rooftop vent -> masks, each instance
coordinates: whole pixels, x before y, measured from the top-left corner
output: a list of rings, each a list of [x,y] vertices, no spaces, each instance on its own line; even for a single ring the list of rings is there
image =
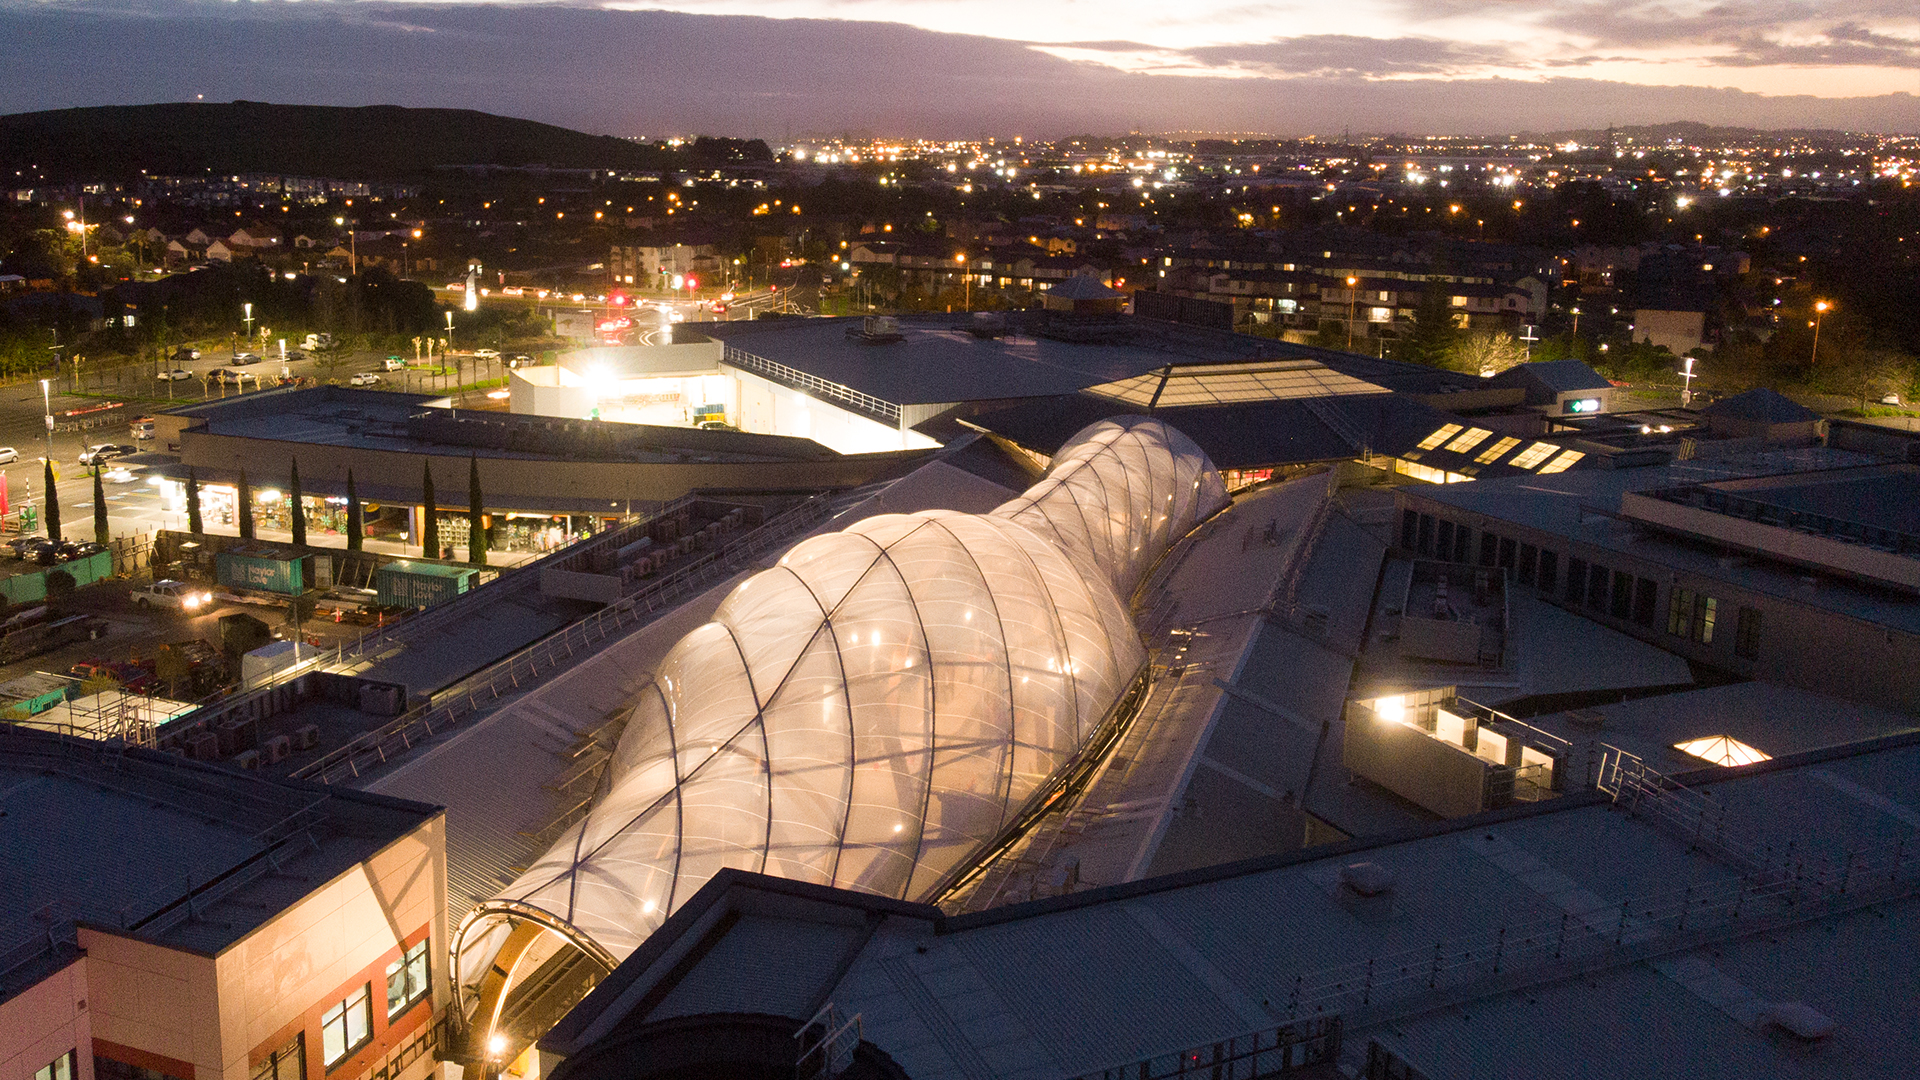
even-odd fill
[[[847,337],[868,345],[893,343],[905,340],[905,336],[896,317],[889,316],[868,316],[863,318],[859,328],[848,326]]]
[[[1395,875],[1389,870],[1373,862],[1360,862],[1343,866],[1340,875],[1341,883],[1360,896],[1372,897],[1380,895],[1392,889],[1395,883]]]

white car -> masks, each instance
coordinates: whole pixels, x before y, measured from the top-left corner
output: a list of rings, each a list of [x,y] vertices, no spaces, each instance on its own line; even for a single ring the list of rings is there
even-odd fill
[[[17,462],[19,459],[18,451],[12,447],[0,447],[0,464],[11,463]]]
[[[160,580],[144,588],[132,590],[131,595],[136,605],[145,611],[156,606],[173,608],[186,613],[193,613],[207,608],[213,601],[212,593],[202,588],[174,580]]]
[[[130,483],[137,479],[137,474],[129,468],[121,467],[106,472],[103,477],[106,482],[118,484]]]
[[[502,354],[498,351],[493,349],[479,349],[474,351],[473,355],[476,359],[483,360],[499,360]]]
[[[157,378],[164,381],[188,380],[194,377],[191,371],[181,368],[172,368],[158,373]]]
[[[380,374],[369,372],[364,372],[352,375],[349,381],[351,386],[361,387],[366,386],[375,386],[381,382]]]

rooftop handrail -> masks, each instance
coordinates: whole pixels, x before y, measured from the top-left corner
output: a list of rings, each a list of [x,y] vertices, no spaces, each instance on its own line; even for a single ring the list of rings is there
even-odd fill
[[[727,575],[764,550],[825,518],[835,503],[829,496],[816,495],[730,544],[571,625],[476,672],[381,727],[365,732],[292,774],[294,778],[329,783],[360,775],[362,758],[373,757],[376,765],[426,739],[508,691],[522,689],[521,680],[538,678],[543,668],[550,672],[572,658],[576,649],[603,640],[616,630],[681,598],[688,590]]]
[[[902,419],[902,407],[898,404],[855,390],[849,387],[747,352],[728,345],[723,352],[724,362],[768,375],[796,388],[852,404],[865,411],[885,418],[897,424]]]

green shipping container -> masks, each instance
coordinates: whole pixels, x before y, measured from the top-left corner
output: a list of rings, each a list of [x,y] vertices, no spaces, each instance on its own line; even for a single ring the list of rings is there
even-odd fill
[[[424,608],[443,602],[471,589],[479,570],[403,560],[399,560],[380,567],[374,576],[378,603],[383,606]]]
[[[216,557],[216,580],[223,586],[272,592],[287,595],[296,595],[304,591],[306,577],[303,564],[308,556],[284,559],[233,551],[219,553]]]

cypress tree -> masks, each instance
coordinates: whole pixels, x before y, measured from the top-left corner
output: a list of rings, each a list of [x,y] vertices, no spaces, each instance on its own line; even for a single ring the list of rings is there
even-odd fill
[[[291,461],[288,499],[290,504],[289,517],[291,541],[294,545],[305,546],[307,541],[306,534],[306,522],[301,485],[296,459]]]
[[[423,524],[421,541],[425,557],[438,559],[440,554],[439,533],[436,508],[436,500],[431,472],[430,461],[423,460]]]
[[[48,538],[55,540],[61,539],[60,509],[51,458],[44,462],[44,481],[46,493],[45,514],[45,522]]]
[[[1430,279],[1415,308],[1412,325],[1403,347],[1396,355],[1396,359],[1438,367],[1446,367],[1451,352],[1460,335],[1450,297],[1451,289],[1447,282],[1436,275]]]
[[[363,549],[363,510],[357,493],[353,471],[349,469],[347,475],[346,539],[347,549],[357,551]]]
[[[476,566],[486,566],[488,544],[484,524],[483,499],[476,455],[470,455],[469,528],[468,562]]]
[[[200,493],[194,468],[190,466],[186,484],[185,495],[188,531],[193,534],[203,533]]]
[[[236,494],[236,518],[239,537],[244,540],[253,540],[255,536],[253,513],[253,495],[244,467],[240,472]]]
[[[96,465],[93,471],[94,530],[96,542],[102,545],[109,544],[110,534],[101,467]]]

